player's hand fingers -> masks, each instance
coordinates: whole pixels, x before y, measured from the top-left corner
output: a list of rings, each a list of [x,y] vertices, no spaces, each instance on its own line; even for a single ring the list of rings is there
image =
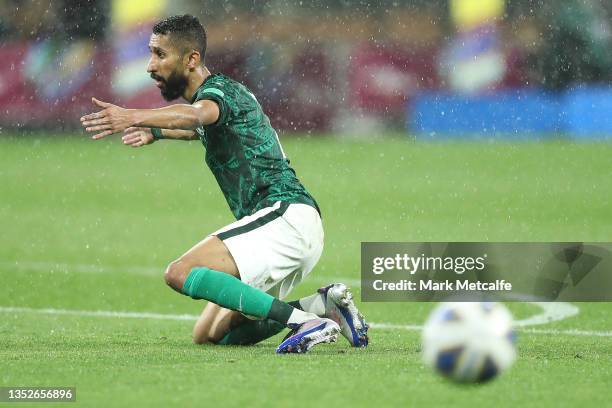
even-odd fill
[[[85,115],[80,118],[81,122],[84,122],[90,120],[102,118],[106,117],[106,113],[103,109],[103,111],[96,112]]]
[[[141,140],[140,140],[135,143],[131,144],[131,147],[135,148],[144,146],[144,142]]]
[[[94,126],[87,127],[85,130],[89,132],[94,132],[102,130],[112,130],[112,125],[107,123],[102,125]]]
[[[105,108],[110,106],[114,106],[112,104],[105,102],[99,100],[94,97],[92,97],[92,102],[96,105],[100,107]]]
[[[124,130],[125,135],[126,134],[139,131],[143,129],[139,127],[130,127]]]
[[[107,118],[101,118],[103,119],[98,119],[83,121],[82,124],[84,126],[92,126],[97,125],[108,124],[109,122]]]
[[[132,139],[131,138],[129,145],[132,147],[141,147],[147,144],[146,141],[145,137],[141,135],[140,135],[136,137]]]
[[[107,136],[111,135],[116,132],[111,130],[107,130],[107,131],[102,132],[92,136],[91,138],[94,140],[97,140]]]
[[[122,137],[122,140],[124,144],[132,144],[138,142],[140,139],[141,141],[141,135],[140,135],[137,133],[131,133],[133,134],[129,134]]]

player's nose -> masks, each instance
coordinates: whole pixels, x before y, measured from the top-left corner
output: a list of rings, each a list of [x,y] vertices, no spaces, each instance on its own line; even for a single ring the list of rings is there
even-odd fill
[[[147,68],[147,72],[150,73],[156,72],[156,70],[157,70],[155,65],[153,59],[151,59],[148,61]]]

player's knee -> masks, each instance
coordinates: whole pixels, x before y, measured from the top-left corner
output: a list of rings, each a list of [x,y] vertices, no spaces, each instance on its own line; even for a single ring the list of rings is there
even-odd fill
[[[228,331],[224,324],[219,324],[216,317],[212,319],[218,324],[212,324],[214,323],[210,320],[196,323],[193,329],[192,336],[192,340],[194,344],[202,345],[205,344],[216,345],[220,344]]]
[[[164,277],[166,284],[170,286],[174,289],[178,291],[182,290],[185,279],[185,268],[179,259],[170,263],[166,269]]]
[[[198,334],[194,333],[192,339],[194,344],[200,345],[209,344],[216,344],[216,341],[206,333],[207,334]]]
[[[206,330],[202,330],[196,323],[192,335],[192,339],[194,344],[202,345],[207,344],[217,344],[220,340],[219,333],[216,333],[214,329],[211,327]]]

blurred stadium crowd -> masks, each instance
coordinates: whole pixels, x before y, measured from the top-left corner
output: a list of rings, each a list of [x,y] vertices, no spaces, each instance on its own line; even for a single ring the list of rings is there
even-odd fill
[[[476,0],[280,1],[112,0],[3,0],[0,10],[0,110],[0,124],[9,128],[21,127],[72,128],[78,126],[76,118],[88,108],[91,95],[128,106],[149,107],[165,104],[145,71],[148,55],[147,42],[154,21],[166,15],[189,13],[199,17],[208,30],[209,48],[206,65],[214,72],[221,71],[246,83],[256,94],[276,127],[287,130],[328,131],[351,134],[408,126],[428,133],[427,114],[444,106],[452,110],[476,97],[496,95],[511,90],[537,90],[537,97],[560,94],[585,83],[601,91],[612,84],[612,2],[605,0]],[[603,94],[603,103],[612,103],[612,94]],[[440,123],[435,115],[428,120]],[[556,126],[543,131],[559,131]],[[415,124],[413,118],[426,118]],[[467,99],[448,99],[448,95]],[[475,108],[478,115],[488,114]],[[559,99],[550,100],[555,107]]]

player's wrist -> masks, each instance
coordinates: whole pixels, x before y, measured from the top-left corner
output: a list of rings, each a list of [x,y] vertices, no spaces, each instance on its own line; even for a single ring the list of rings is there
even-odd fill
[[[151,129],[151,133],[153,137],[153,140],[158,140],[165,139],[165,137],[162,132],[162,129],[154,127],[152,128]]]
[[[129,117],[131,124],[131,126],[138,127],[148,127],[145,122],[147,121],[146,117],[145,110],[139,109],[129,109]]]

